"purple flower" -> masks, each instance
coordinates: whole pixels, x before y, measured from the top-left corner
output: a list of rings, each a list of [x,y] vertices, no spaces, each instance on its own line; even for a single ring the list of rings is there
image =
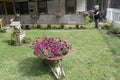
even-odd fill
[[[38,48],[42,48],[42,44],[40,43],[38,43]]]
[[[66,40],[61,40],[60,37],[47,37],[39,38],[41,37],[36,37],[35,41],[33,41],[32,46],[29,48],[33,48],[33,49],[35,53],[36,55],[37,53],[40,57],[53,58],[58,56],[62,56],[68,54],[69,52],[72,48],[70,44],[68,44]]]
[[[41,58],[42,56],[43,55],[41,51],[40,50],[39,54]]]

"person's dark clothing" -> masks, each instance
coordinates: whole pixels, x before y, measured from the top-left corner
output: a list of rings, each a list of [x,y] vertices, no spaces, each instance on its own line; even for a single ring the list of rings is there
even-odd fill
[[[99,18],[99,10],[95,10],[94,15],[95,27],[96,28],[98,28]],[[98,14],[97,15],[97,13],[98,13]]]
[[[95,14],[98,12],[99,12],[99,10],[95,10],[94,14],[95,16],[94,17],[95,19],[99,19],[99,14]]]

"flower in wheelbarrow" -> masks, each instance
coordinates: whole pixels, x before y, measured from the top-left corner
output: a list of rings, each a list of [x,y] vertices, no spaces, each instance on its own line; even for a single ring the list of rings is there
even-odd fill
[[[66,40],[59,39],[61,38],[59,37],[45,37],[39,38],[41,37],[36,37],[35,41],[33,41],[32,46],[29,48],[32,48],[34,50],[34,54],[38,55],[43,58],[52,58],[60,56],[63,56],[68,54],[71,49],[72,51],[72,47],[70,43],[69,45]]]

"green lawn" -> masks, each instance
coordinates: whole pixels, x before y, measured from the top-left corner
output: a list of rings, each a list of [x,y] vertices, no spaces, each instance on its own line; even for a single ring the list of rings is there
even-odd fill
[[[74,51],[70,52],[69,55],[64,58],[62,63],[67,77],[62,80],[120,80],[120,39],[116,37],[107,35],[106,36],[105,31],[101,30],[92,29],[78,30],[72,29],[74,30],[39,30],[35,29],[33,30],[27,30],[26,33],[27,37],[29,37],[33,40],[34,40],[36,36],[44,36],[42,35],[51,36],[58,36],[62,38],[62,39],[66,39],[69,43],[72,43],[72,48],[73,46]],[[0,80],[55,80],[55,78],[51,71],[49,67],[44,65],[43,64],[41,59],[33,55],[33,51],[28,47],[32,44],[31,43],[22,45],[23,46],[9,46],[7,43],[8,40],[10,40],[10,34],[9,32],[7,33],[0,33]]]

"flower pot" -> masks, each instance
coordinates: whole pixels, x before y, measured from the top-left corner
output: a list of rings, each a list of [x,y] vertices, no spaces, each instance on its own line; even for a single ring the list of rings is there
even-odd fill
[[[22,44],[22,40],[25,36],[25,33],[23,32],[19,33],[12,34],[12,36],[16,41],[15,45],[16,44],[17,45],[21,45]]]
[[[48,64],[52,65],[50,64],[54,65],[55,64],[64,58],[66,55],[62,55],[64,56],[59,56],[52,58],[44,58],[43,63],[45,64],[47,64],[50,65]]]

